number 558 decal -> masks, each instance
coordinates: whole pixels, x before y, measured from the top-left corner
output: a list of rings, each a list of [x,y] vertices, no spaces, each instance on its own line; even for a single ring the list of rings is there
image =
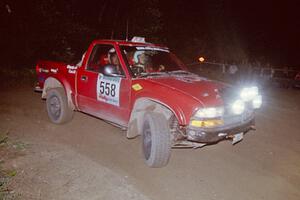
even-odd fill
[[[100,74],[98,75],[97,86],[97,100],[100,101],[117,106],[119,106],[119,91],[121,82],[121,78],[117,77],[109,77],[102,75],[104,74]]]

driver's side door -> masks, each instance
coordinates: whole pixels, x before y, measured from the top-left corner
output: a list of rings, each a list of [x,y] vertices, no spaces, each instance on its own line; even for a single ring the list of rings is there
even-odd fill
[[[130,86],[130,80],[125,76],[123,71],[121,67],[118,76],[108,76],[103,74],[105,66],[112,64],[110,58],[113,52],[114,46],[109,44],[96,44],[92,50],[87,62],[86,67],[81,67],[78,72],[77,76],[77,105],[81,111],[92,115],[118,124],[126,127],[129,110]]]

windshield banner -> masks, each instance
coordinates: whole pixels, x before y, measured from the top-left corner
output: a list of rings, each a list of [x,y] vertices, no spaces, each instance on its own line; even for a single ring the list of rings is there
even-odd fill
[[[142,46],[138,47],[135,48],[138,50],[145,50],[160,51],[169,52],[169,50],[167,49],[160,48],[156,47]]]

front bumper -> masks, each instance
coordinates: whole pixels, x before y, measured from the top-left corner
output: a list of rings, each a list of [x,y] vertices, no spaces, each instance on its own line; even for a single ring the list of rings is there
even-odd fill
[[[227,138],[231,138],[234,135],[238,133],[244,132],[244,133],[254,128],[255,122],[254,117],[254,113],[248,113],[243,115],[231,117],[227,117],[223,119],[224,123],[223,125],[217,127],[209,128],[199,128],[191,126],[188,126],[186,130],[187,136],[187,140],[195,142],[204,143],[215,143],[221,140],[223,140]]]

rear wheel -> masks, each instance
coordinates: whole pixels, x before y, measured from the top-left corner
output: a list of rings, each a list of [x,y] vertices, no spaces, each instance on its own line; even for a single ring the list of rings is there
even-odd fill
[[[150,167],[161,167],[166,166],[168,162],[171,154],[171,146],[170,129],[167,121],[163,114],[156,113],[152,112],[150,113],[146,113],[144,117],[143,123],[142,136],[142,144],[143,152],[146,164]]]
[[[56,124],[60,124],[65,123],[71,120],[73,116],[73,111],[68,105],[67,97],[63,88],[52,88],[54,89],[50,89],[47,93],[46,105],[49,118],[51,121],[52,122]]]

